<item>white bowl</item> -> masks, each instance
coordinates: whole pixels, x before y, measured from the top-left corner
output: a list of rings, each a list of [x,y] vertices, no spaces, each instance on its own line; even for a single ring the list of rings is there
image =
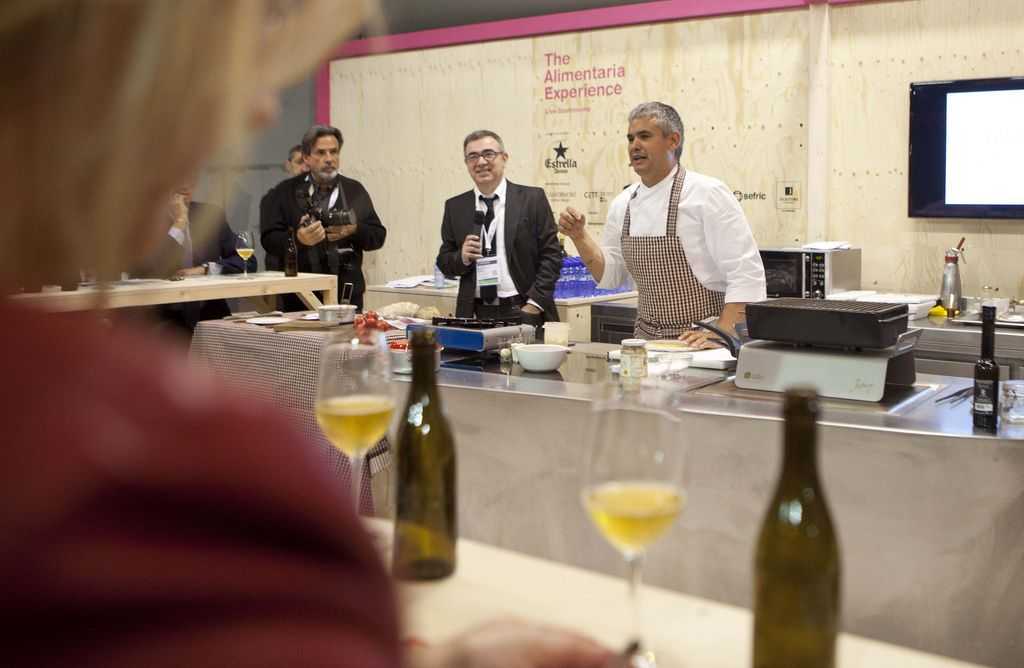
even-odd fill
[[[339,305],[323,305],[319,307],[318,314],[320,322],[327,325],[335,325],[353,322],[356,309],[356,305],[346,304]]]
[[[563,362],[569,350],[566,346],[547,344],[529,344],[516,347],[516,351],[519,363],[525,370],[535,372],[547,372],[556,370]]]
[[[391,366],[391,372],[401,374],[412,374],[412,365],[411,352],[408,348],[402,349],[389,348]],[[439,369],[441,364],[441,353],[444,347],[438,346],[435,351],[435,370]],[[405,340],[396,340],[400,342]]]

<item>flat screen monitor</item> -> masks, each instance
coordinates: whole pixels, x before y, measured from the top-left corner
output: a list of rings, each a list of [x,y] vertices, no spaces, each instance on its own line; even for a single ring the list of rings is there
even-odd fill
[[[989,218],[1024,219],[1024,77],[912,83],[910,87],[909,164],[909,216],[914,217]]]

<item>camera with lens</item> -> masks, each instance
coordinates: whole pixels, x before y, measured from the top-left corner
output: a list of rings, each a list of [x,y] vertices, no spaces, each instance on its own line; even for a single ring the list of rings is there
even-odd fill
[[[339,226],[349,224],[356,224],[356,219],[354,211],[350,209],[340,210],[322,211],[313,217],[320,219],[324,227],[333,226]]]

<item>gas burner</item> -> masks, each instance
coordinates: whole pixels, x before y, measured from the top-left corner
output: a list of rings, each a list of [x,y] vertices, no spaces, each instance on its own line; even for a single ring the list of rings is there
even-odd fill
[[[521,318],[509,318],[501,320],[491,319],[462,318],[452,317],[433,317],[431,323],[435,326],[451,327],[464,329],[479,330],[520,325],[522,322]]]

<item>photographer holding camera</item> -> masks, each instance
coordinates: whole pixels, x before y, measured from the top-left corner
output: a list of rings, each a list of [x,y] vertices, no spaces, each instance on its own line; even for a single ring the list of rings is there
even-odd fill
[[[351,303],[362,309],[365,282],[361,269],[363,252],[382,248],[387,233],[375,211],[370,196],[360,182],[342,176],[338,171],[343,135],[336,127],[315,124],[303,137],[301,145],[304,159],[310,172],[284,180],[268,192],[261,202],[260,213],[261,240],[268,257],[268,267],[282,267],[290,235],[295,234],[299,271],[338,275],[340,294],[346,283],[352,284]],[[281,310],[291,311],[305,308],[294,295],[286,295]]]

